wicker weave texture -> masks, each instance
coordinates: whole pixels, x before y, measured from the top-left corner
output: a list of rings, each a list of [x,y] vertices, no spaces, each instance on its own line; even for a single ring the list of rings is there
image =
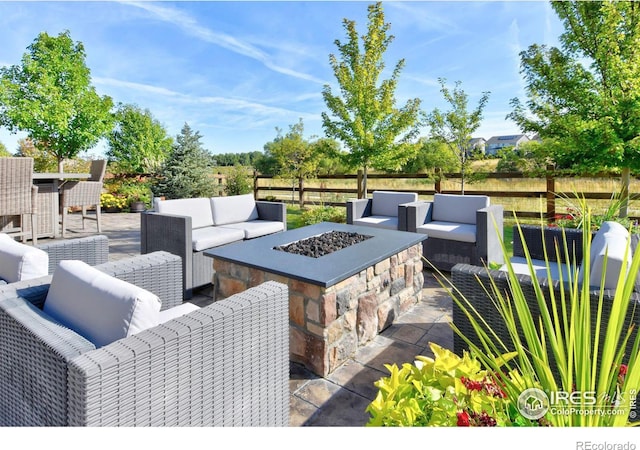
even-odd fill
[[[80,260],[92,266],[107,263],[109,251],[108,244],[108,238],[102,235],[48,242],[37,247],[47,252],[49,256],[49,274],[53,273],[59,262],[63,260]]]
[[[33,158],[15,157],[2,157],[0,160],[0,216],[21,216],[21,229],[18,235],[30,235],[35,243],[37,243],[37,196],[38,188],[34,186],[32,180],[34,163]],[[31,230],[36,230],[36,232],[26,230],[24,226],[24,217],[29,214],[31,218]]]
[[[503,320],[487,292],[493,292],[491,286],[492,280],[500,292],[510,292],[507,272],[496,270],[489,270],[480,267],[463,264],[455,265],[451,272],[453,285],[458,289],[463,297],[468,300],[482,318],[496,333],[499,338],[507,347],[512,352],[515,348]],[[551,310],[550,296],[548,280],[544,279],[535,281],[528,275],[518,275],[519,283],[524,293],[527,303],[536,323],[540,313],[534,287],[534,282],[540,282],[547,304]],[[625,320],[624,330],[628,329],[631,324],[635,324],[635,329],[625,351],[624,361],[627,362],[631,357],[635,358],[638,355],[632,355],[632,344],[640,323],[640,315],[636,312],[640,306],[640,294],[634,292],[630,299],[631,305]],[[480,342],[466,314],[453,301],[453,322],[459,330],[473,342],[480,346]],[[606,325],[610,315],[614,292],[606,289],[604,295],[600,334],[600,346],[604,342],[605,338]],[[591,291],[591,334],[595,336],[597,321],[597,307],[600,291],[595,289]],[[468,345],[454,332],[454,351],[460,355]],[[556,297],[560,299],[560,294],[564,287],[558,282],[553,282],[552,287]],[[555,374],[559,373],[552,362],[551,369]],[[553,358],[549,349],[549,357],[553,362]],[[524,340],[524,334],[519,337]]]
[[[287,426],[289,422],[289,400],[288,293],[286,285],[269,282],[153,328],[98,349],[76,334],[52,322],[25,297],[0,299],[0,425],[99,426]]]

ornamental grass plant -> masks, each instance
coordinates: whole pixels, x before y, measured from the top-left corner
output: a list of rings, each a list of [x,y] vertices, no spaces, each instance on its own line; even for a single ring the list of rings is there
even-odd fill
[[[508,289],[499,289],[492,275],[485,289],[488,301],[492,301],[508,331],[509,341],[503,341],[465,297],[440,273],[440,282],[472,324],[475,336],[466,336],[452,323],[453,330],[466,342],[468,349],[455,355],[450,351],[431,345],[435,358],[418,356],[413,364],[387,365],[390,375],[375,382],[380,392],[367,409],[371,417],[368,426],[595,426],[627,426],[637,411],[632,411],[640,385],[640,361],[637,357],[640,336],[633,327],[625,327],[625,320],[634,304],[631,300],[640,263],[640,251],[634,253],[629,269],[620,273],[613,298],[604,296],[606,255],[601,280],[590,280],[590,258],[585,258],[582,270],[576,264],[567,262],[567,279],[562,278],[563,271],[559,269],[561,289],[537,279],[528,249],[524,248],[535,298],[526,298],[522,275],[515,273],[503,241]],[[562,241],[552,249],[544,248],[547,278],[551,279],[551,262],[548,252],[555,251],[561,261],[572,261],[564,232]],[[542,395],[532,399],[541,403],[541,414],[531,415],[530,392]],[[583,255],[591,255],[591,234],[583,232]],[[581,205],[585,229],[590,229],[591,214],[587,205]],[[612,301],[608,319],[603,313],[604,301]],[[631,355],[623,353],[631,341]],[[532,312],[536,303],[540,313]],[[517,223],[518,232],[522,238],[521,226]],[[627,257],[631,246],[627,241]]]
[[[633,305],[631,299],[640,263],[640,250],[634,254],[628,271],[620,271],[613,299],[605,299],[603,290],[606,270],[606,254],[601,280],[590,280],[590,258],[585,257],[581,269],[574,263],[568,263],[566,280],[560,270],[560,285],[564,285],[564,289],[554,290],[553,283],[544,284],[537,281],[529,252],[525,245],[525,254],[535,293],[535,299],[527,299],[521,284],[521,276],[514,271],[505,250],[505,256],[509,290],[505,292],[498,288],[493,278],[486,292],[503,319],[511,342],[503,342],[468,301],[451,284],[444,286],[471,322],[478,339],[471,339],[452,324],[453,329],[467,344],[472,355],[479,360],[486,369],[498,373],[505,370],[511,376],[503,377],[503,390],[510,401],[517,403],[525,389],[536,388],[544,392],[551,404],[543,419],[552,426],[624,426],[629,424],[629,417],[640,387],[640,361],[637,357],[640,338],[634,327],[625,327],[625,319]],[[567,244],[563,232],[563,244],[557,244],[555,249],[544,248],[547,278],[551,279],[549,252],[554,251],[563,256],[562,261],[571,261]],[[591,229],[591,213],[587,204],[580,204],[584,229]],[[583,233],[583,255],[591,255],[591,233]],[[612,301],[610,316],[605,320],[602,314],[604,301]],[[515,357],[507,361],[500,361],[509,348],[516,349]],[[533,314],[529,306],[530,301],[538,302],[539,316]],[[594,303],[591,293],[595,286],[599,286],[597,299]],[[632,343],[631,355],[625,355],[624,351],[630,339]],[[625,258],[630,252],[631,245],[628,241]],[[516,224],[521,236],[520,224]]]

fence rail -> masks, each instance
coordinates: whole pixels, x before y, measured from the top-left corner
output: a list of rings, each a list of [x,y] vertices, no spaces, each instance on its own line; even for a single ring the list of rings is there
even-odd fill
[[[570,177],[549,170],[546,177],[529,177],[519,172],[507,173],[488,173],[476,174],[476,179],[470,183],[466,180],[465,195],[490,195],[493,204],[503,204],[505,208],[505,216],[515,216],[525,218],[541,218],[552,220],[565,213],[570,206],[569,200],[577,196],[603,204],[610,205],[612,197],[620,191],[613,188],[613,183],[620,183],[620,177],[607,174],[602,174],[589,177]],[[338,206],[345,206],[347,198],[364,198],[363,185],[363,175],[361,171],[355,174],[322,176],[314,180],[288,180],[272,176],[253,173],[254,195],[256,199],[276,199],[290,203],[297,203],[303,206],[308,203]],[[422,198],[427,199],[437,193],[461,194],[461,190],[455,185],[460,184],[460,173],[444,173],[434,180],[434,176],[427,174],[369,174],[367,178],[368,190],[392,190],[402,192],[415,192]],[[629,217],[637,219],[640,214],[640,209],[631,208],[640,198],[640,186],[640,180],[631,179]],[[574,184],[588,186],[586,181],[601,180],[609,186],[601,190],[566,189],[567,178]],[[492,189],[484,188],[493,183],[500,187]],[[540,188],[528,189],[536,184]],[[288,181],[292,183],[288,186],[283,184]],[[389,188],[394,183],[400,184]]]

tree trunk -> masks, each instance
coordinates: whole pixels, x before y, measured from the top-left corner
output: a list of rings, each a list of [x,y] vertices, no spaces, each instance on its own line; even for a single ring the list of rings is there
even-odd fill
[[[366,163],[363,168],[363,198],[367,198],[368,197],[367,192],[367,175],[368,171]]]
[[[630,170],[629,166],[622,169],[621,178],[621,182],[622,186],[621,191],[621,202],[619,214],[619,217],[624,218],[628,216],[629,197],[630,177]]]
[[[58,171],[59,173],[63,173],[64,171],[64,158],[58,158]]]
[[[304,208],[304,180],[301,176],[298,181],[299,181],[299,187],[298,191],[299,197],[299,208],[302,209]]]

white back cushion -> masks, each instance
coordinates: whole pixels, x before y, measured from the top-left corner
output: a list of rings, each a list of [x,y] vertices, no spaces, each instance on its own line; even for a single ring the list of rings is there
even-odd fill
[[[256,203],[252,193],[251,194],[238,195],[223,197],[213,197],[210,199],[213,216],[213,221],[216,226],[234,223],[244,222],[259,219]]]
[[[54,272],[43,310],[57,321],[84,337],[98,347],[106,345],[117,340],[134,334],[159,324],[160,300],[155,294],[121,280],[112,277],[81,261],[67,260],[61,262]]]
[[[49,255],[43,250],[17,242],[12,237],[0,232],[0,277],[8,283],[40,277],[48,274]]]
[[[590,276],[589,283],[593,286],[600,286],[605,258],[606,254],[606,270],[603,289],[614,289],[617,287],[619,274],[623,270],[628,273],[632,258],[632,253],[630,248],[626,259],[624,258],[627,247],[627,241],[629,237],[629,233],[627,229],[619,223],[611,221],[604,222],[594,237],[591,244],[590,259]]]
[[[188,199],[179,199],[160,201],[156,202],[156,210],[161,213],[184,216],[190,216],[192,219],[192,229],[200,228],[214,225],[213,221],[210,202],[208,198],[190,198]]]
[[[398,217],[398,205],[417,201],[418,197],[417,193],[410,193],[387,191],[374,191],[372,197],[372,209],[371,214],[375,216],[387,216]]]
[[[432,220],[459,223],[476,224],[476,211],[483,208],[490,206],[490,197],[482,195],[467,195],[445,194],[434,194],[433,210],[432,215]]]

